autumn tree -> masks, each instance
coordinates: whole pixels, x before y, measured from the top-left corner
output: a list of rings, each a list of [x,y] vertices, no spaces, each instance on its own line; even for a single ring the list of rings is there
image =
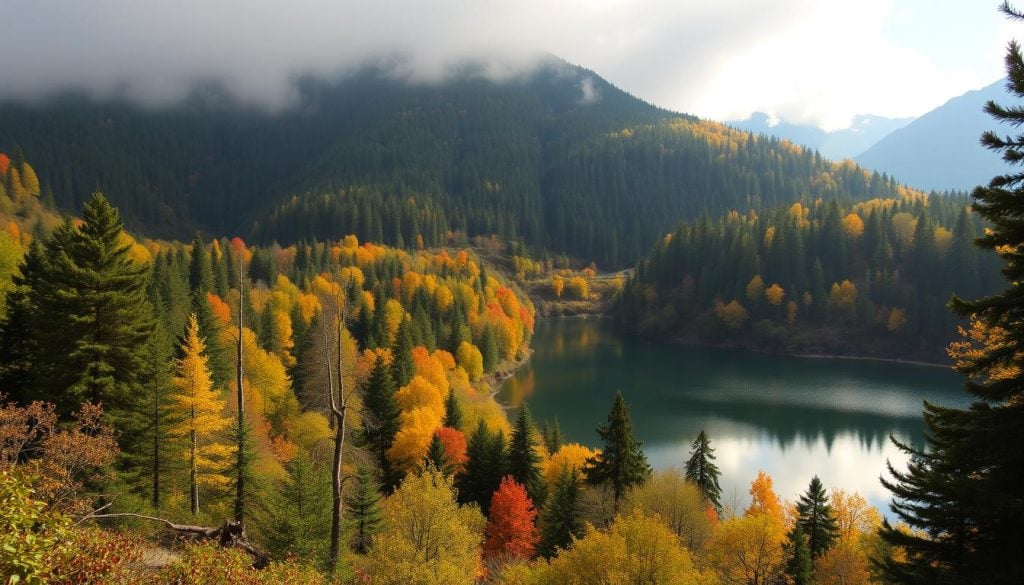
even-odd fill
[[[470,585],[476,581],[479,548],[482,541],[485,522],[476,506],[459,506],[455,500],[455,491],[451,479],[434,470],[428,470],[421,474],[409,475],[384,505],[384,529],[375,537],[373,546],[368,556],[368,567],[375,583],[399,585],[427,585],[441,583]]]
[[[629,411],[622,396],[621,391],[617,391],[606,424],[598,426],[597,431],[604,443],[604,447],[601,452],[587,463],[586,473],[587,481],[592,484],[610,484],[617,505],[630,487],[645,482],[650,475],[651,469],[641,448],[642,444],[634,436],[632,423],[629,416]]]
[[[177,374],[173,380],[177,391],[171,398],[176,405],[180,420],[172,429],[172,433],[183,441],[184,458],[188,461],[189,476],[188,480],[190,509],[193,516],[199,512],[201,487],[213,490],[224,490],[230,481],[222,474],[233,451],[231,447],[221,442],[221,433],[230,426],[231,420],[223,416],[225,404],[218,391],[214,389],[204,353],[205,345],[199,334],[197,321],[194,313],[190,318],[181,349],[183,356],[176,362]]]
[[[706,501],[712,505],[719,515],[723,511],[720,503],[721,491],[718,480],[720,473],[714,462],[715,456],[708,437],[704,430],[701,430],[691,447],[691,455],[686,464],[686,478],[697,485]]]
[[[717,520],[717,514],[708,501],[700,488],[677,469],[668,469],[654,472],[650,480],[630,491],[626,503],[626,509],[639,509],[651,516],[658,516],[691,552],[697,553],[703,551],[713,533]]]
[[[505,476],[498,489],[493,495],[489,509],[488,522],[485,529],[484,556],[490,559],[505,562],[532,558],[540,537],[535,524],[537,513],[532,502],[528,496],[525,488],[510,476]]]

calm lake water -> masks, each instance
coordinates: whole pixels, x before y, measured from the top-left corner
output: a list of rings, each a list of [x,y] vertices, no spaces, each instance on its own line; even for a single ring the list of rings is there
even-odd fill
[[[569,320],[538,321],[532,345],[535,351],[532,360],[503,385],[498,399],[514,408],[526,400],[537,422],[558,420],[565,440],[600,447],[595,426],[605,421],[615,391],[620,388],[630,408],[635,429],[654,468],[684,467],[692,442],[701,429],[707,430],[716,451],[725,505],[741,509],[750,501],[747,491],[759,468],[771,475],[780,498],[794,500],[816,473],[826,485],[857,491],[886,513],[890,495],[879,483],[887,459],[899,468],[905,468],[906,458],[887,438],[891,435],[920,446],[923,442],[922,402],[926,400],[943,405],[966,405],[961,375],[944,368],[878,362],[784,357],[747,352],[645,342],[620,333],[606,320]]]

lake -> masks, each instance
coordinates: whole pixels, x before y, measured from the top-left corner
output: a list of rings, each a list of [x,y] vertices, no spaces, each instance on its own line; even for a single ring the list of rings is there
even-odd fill
[[[608,320],[538,320],[532,343],[535,352],[529,363],[503,384],[498,399],[513,408],[526,401],[538,423],[558,421],[565,441],[600,447],[595,425],[604,422],[616,390],[620,389],[629,405],[635,429],[653,468],[684,467],[693,440],[702,428],[709,434],[721,472],[722,504],[742,510],[749,502],[748,487],[760,468],[771,475],[780,498],[795,500],[816,473],[826,485],[860,493],[885,513],[891,496],[879,482],[888,458],[900,470],[908,458],[889,441],[889,435],[918,446],[923,445],[922,403],[926,400],[943,405],[964,405],[968,402],[960,374],[944,368],[871,361],[803,358],[641,341],[618,331]]]

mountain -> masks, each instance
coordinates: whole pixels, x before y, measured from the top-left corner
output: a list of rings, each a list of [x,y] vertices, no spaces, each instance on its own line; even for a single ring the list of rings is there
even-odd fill
[[[335,83],[307,79],[296,83],[294,104],[274,112],[243,105],[216,87],[197,88],[183,103],[159,109],[120,100],[98,101],[70,93],[34,104],[0,103],[0,151],[21,152],[34,163],[58,207],[76,212],[92,190],[101,189],[119,207],[131,228],[155,236],[189,238],[197,231],[239,234],[260,244],[334,238],[353,231],[360,239],[402,246],[435,245],[469,236],[497,234],[538,254],[565,254],[614,268],[631,264],[679,220],[794,201],[800,198],[892,196],[899,186],[849,164],[833,164],[811,150],[654,107],[610,85],[593,72],[552,58],[527,74],[499,83],[467,69],[438,84],[407,83],[374,68]]]
[[[915,118],[892,118],[870,115],[861,115],[855,116],[849,128],[827,132],[815,126],[798,124],[782,121],[773,124],[769,115],[761,112],[756,112],[747,120],[725,122],[730,126],[742,130],[788,140],[819,151],[825,157],[834,160],[853,158],[862,153],[890,133],[911,123]]]
[[[861,166],[897,176],[906,183],[925,190],[969,190],[980,184],[985,184],[995,175],[1006,172],[1007,167],[997,155],[979,145],[979,137],[986,129],[1008,134],[1012,129],[1000,126],[982,110],[988,100],[1007,103],[1008,95],[1004,88],[1004,81],[1000,80],[982,89],[968,92],[951,100],[884,138],[855,159]]]

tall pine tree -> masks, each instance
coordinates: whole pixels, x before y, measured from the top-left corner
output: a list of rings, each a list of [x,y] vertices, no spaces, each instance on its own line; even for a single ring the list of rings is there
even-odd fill
[[[691,456],[687,462],[685,472],[687,479],[693,482],[698,486],[706,501],[712,505],[720,515],[722,511],[720,500],[721,492],[718,479],[720,471],[713,462],[715,458],[714,450],[710,445],[709,439],[705,431],[701,430],[697,438],[692,445]]]
[[[610,484],[617,505],[630,487],[643,483],[651,475],[651,469],[641,448],[642,444],[635,438],[628,408],[622,396],[621,391],[617,391],[606,423],[597,427],[597,432],[604,442],[604,449],[596,456],[588,461],[585,470],[587,481],[592,484]]]
[[[537,451],[540,444],[527,406],[524,402],[512,430],[509,451],[509,473],[517,482],[525,487],[531,501],[543,501],[545,487],[540,468],[541,458]]]
[[[818,477],[814,476],[809,485],[807,492],[800,496],[796,505],[797,515],[797,523],[807,537],[809,551],[812,559],[816,559],[828,551],[835,543],[838,537],[838,528],[837,521],[832,511],[827,493]]]
[[[959,359],[955,367],[967,377],[966,389],[975,401],[966,410],[926,404],[924,413],[928,445],[924,450],[897,443],[911,458],[906,471],[891,469],[894,479],[882,481],[894,494],[892,508],[896,517],[918,531],[909,533],[885,524],[881,533],[886,542],[902,551],[901,556],[888,556],[880,564],[887,578],[899,583],[1024,583],[1024,484],[1020,479],[1024,466],[1024,345],[1024,171],[997,176],[973,192],[975,211],[991,225],[976,244],[996,252],[1005,263],[1002,271],[1010,286],[1000,293],[972,301],[953,298],[951,308],[961,316],[971,318],[993,335],[983,348]],[[1012,166],[1024,162],[1024,134],[1003,137],[995,132],[986,132],[980,140],[984,146],[999,153]],[[1010,41],[1006,57],[1007,89],[1016,98],[1024,98],[1024,57],[1017,41]],[[1024,122],[1024,112],[1019,104],[1003,106],[990,101],[984,109],[998,121],[1017,128]],[[1000,9],[1013,20],[1024,21],[1024,14],[1004,2]]]

